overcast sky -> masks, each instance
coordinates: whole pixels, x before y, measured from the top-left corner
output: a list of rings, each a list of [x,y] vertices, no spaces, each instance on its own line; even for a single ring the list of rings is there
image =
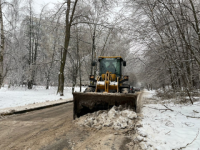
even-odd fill
[[[63,0],[34,0],[34,8],[36,12],[36,13],[40,13],[41,10],[43,6],[47,4],[48,3],[50,4],[47,6],[51,8],[53,5],[53,3],[61,2],[61,3],[65,1]]]

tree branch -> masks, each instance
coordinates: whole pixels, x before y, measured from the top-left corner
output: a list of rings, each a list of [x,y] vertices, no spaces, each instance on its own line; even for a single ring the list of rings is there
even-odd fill
[[[180,149],[180,150],[185,148],[189,145],[193,143],[197,138],[199,134],[199,130],[198,128],[198,132],[196,136],[190,144],[189,142],[186,146],[178,148]]]

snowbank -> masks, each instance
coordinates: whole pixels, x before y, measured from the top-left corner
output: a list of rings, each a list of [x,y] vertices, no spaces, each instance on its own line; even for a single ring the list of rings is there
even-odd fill
[[[147,104],[143,107],[142,111],[143,115],[142,123],[143,127],[139,129],[146,134],[146,141],[148,141],[142,144],[146,144],[146,148],[148,149],[151,147],[147,144],[150,143],[158,150],[166,150],[179,149],[185,147],[184,149],[189,150],[196,150],[200,149],[200,113],[200,102],[195,102],[194,105],[190,105],[184,106],[186,105],[177,104],[175,105],[171,103],[167,105],[165,103],[165,106],[161,104]],[[150,98],[151,93],[149,93],[146,97]]]
[[[26,105],[35,104],[39,104],[41,103],[43,105],[42,103],[53,101],[60,101],[70,99],[74,98],[73,97],[72,92],[72,88],[70,87],[65,87],[64,92],[64,96],[60,96],[59,94],[56,94],[57,90],[57,87],[52,87],[48,90],[46,90],[44,86],[37,86],[30,90],[27,89],[27,87],[12,87],[10,88],[4,87],[0,89],[0,110],[4,109],[5,110],[6,108],[13,109],[13,107],[26,106]],[[75,90],[79,92],[80,87],[76,87]],[[82,88],[83,91],[86,88]]]

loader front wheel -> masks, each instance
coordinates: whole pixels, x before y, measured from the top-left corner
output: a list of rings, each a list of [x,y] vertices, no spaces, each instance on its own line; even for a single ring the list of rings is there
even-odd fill
[[[84,92],[84,93],[91,92],[95,92],[95,89],[92,87],[87,87]]]

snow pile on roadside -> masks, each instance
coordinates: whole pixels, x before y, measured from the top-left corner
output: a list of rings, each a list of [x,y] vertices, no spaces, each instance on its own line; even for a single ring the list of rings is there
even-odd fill
[[[26,110],[34,109],[43,107],[48,106],[56,105],[57,104],[69,102],[73,100],[74,99],[70,98],[68,99],[63,99],[65,100],[61,99],[62,100],[49,101],[37,103],[29,104],[24,106],[10,107],[2,109],[0,109],[0,116],[3,115],[7,114],[21,111]]]
[[[72,92],[72,88],[70,87],[65,87],[64,92],[64,96],[59,96],[61,95],[57,94],[57,87],[49,87],[51,88],[47,90],[46,91],[45,86],[35,86],[30,90],[26,88],[28,87],[13,87],[9,88],[5,86],[0,89],[0,109],[10,108],[29,105],[31,104],[42,103],[53,101],[57,101],[64,100],[68,99],[73,98]],[[77,91],[79,92],[80,87],[75,87],[75,91]],[[82,92],[85,88],[86,87],[82,87]]]
[[[199,101],[194,103],[194,105],[187,105],[187,106],[179,104],[174,105],[173,103],[167,105],[157,104],[146,104],[142,110],[143,116],[142,122],[141,122],[143,127],[138,130],[139,134],[141,129],[144,135],[146,135],[145,139],[140,138],[141,142],[143,146],[143,149],[150,149],[153,147],[157,149],[158,150],[164,150],[179,149],[183,148],[187,150],[195,150],[200,149],[200,113],[199,109],[200,107],[200,103]],[[150,93],[148,96],[149,97]]]
[[[105,111],[101,110],[90,114],[87,114],[79,118],[77,124],[85,126],[92,127],[99,129],[100,129],[103,127],[111,127],[116,130],[121,129],[130,128],[134,128],[135,122],[136,117],[137,119],[137,115],[134,111],[127,109],[123,109],[122,106],[116,107],[117,106],[113,106],[109,111]]]

